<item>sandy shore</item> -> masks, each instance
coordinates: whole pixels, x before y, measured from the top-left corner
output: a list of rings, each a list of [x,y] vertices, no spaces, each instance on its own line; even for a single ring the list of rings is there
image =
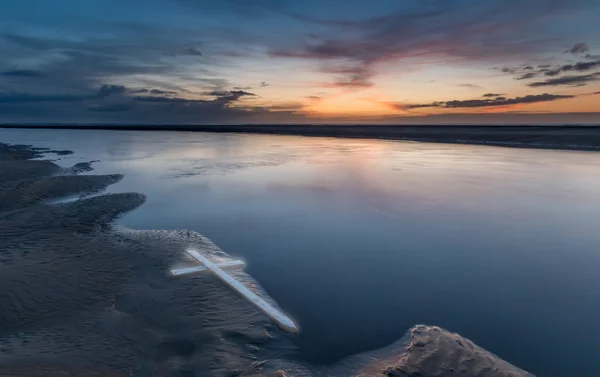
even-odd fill
[[[0,333],[0,377],[167,376],[406,376],[410,377],[437,376],[518,377],[531,376],[459,336],[435,327],[418,326],[410,330],[404,338],[389,347],[349,358],[330,366],[311,366],[295,358],[289,336],[281,333],[250,305],[209,275],[202,275],[187,279],[170,279],[165,271],[180,260],[185,247],[192,246],[208,254],[225,255],[217,246],[200,234],[190,231],[138,231],[115,228],[113,222],[118,216],[143,204],[145,195],[134,193],[99,195],[105,187],[121,179],[120,175],[76,175],[92,168],[88,162],[65,169],[48,160],[31,160],[44,155],[70,153],[37,149],[27,146],[11,146],[0,143]],[[48,200],[73,195],[83,195],[78,201],[53,204]]]
[[[438,126],[345,125],[189,125],[59,125],[29,126],[4,124],[0,126],[6,128],[36,128],[129,130],[219,132],[269,134],[332,137],[357,138],[370,138],[442,143],[470,144],[525,148],[581,150],[600,150],[600,126]]]

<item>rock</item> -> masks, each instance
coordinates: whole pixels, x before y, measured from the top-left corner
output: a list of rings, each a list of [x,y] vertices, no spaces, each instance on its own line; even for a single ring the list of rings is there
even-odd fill
[[[399,377],[452,377],[456,376],[481,377],[533,377],[532,375],[508,363],[457,334],[449,332],[438,327],[419,325],[408,331],[409,339],[404,352],[376,360],[357,372],[354,377],[374,377],[378,376]]]

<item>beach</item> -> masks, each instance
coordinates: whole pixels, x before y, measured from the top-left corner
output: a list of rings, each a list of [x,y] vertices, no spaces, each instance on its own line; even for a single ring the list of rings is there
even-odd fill
[[[504,125],[489,125],[485,126],[471,125],[356,125],[279,125],[275,124],[221,125],[148,125],[138,124],[134,125],[88,124],[84,125],[70,124],[66,125],[58,124],[30,125],[10,124],[1,124],[0,128],[15,128],[34,129],[39,127],[47,129],[66,129],[132,131],[140,130],[149,131],[180,131],[222,133],[240,133],[352,138],[366,138],[441,143],[468,144],[524,148],[579,150],[600,150],[600,126],[558,125],[535,126],[529,125],[508,126]]]
[[[0,242],[0,376],[54,376],[293,376],[298,377],[318,375],[337,376],[433,376],[471,375],[485,377],[529,375],[481,349],[465,339],[436,327],[416,326],[401,339],[388,347],[348,358],[329,366],[317,366],[289,357],[291,345],[287,335],[282,333],[250,305],[209,275],[183,279],[171,279],[166,272],[173,263],[180,262],[184,247],[192,246],[213,257],[226,256],[215,244],[200,234],[190,231],[140,231],[115,227],[112,222],[122,214],[144,204],[145,195],[136,193],[102,194],[102,190],[123,178],[119,175],[80,175],[91,171],[93,163],[80,163],[65,169],[44,158],[69,153],[65,151],[52,151],[29,146],[0,144],[0,231],[2,235]],[[49,200],[76,195],[82,199],[50,204]]]

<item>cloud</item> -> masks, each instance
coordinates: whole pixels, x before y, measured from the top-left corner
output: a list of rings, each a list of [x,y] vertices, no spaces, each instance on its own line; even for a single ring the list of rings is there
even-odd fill
[[[176,95],[177,93],[176,91],[172,91],[156,89],[152,89],[151,91],[150,89],[150,94],[155,95]]]
[[[525,80],[533,78],[537,76],[539,74],[531,72],[530,73],[526,73],[519,76],[515,77],[515,80]]]
[[[266,108],[271,111],[296,111],[300,110],[304,108],[304,106],[302,103],[294,102],[291,102],[282,104],[271,105]]]
[[[428,104],[400,105],[399,109],[435,108],[471,108],[494,107],[499,107],[523,104],[527,104],[553,101],[563,99],[573,98],[576,96],[570,95],[557,95],[545,93],[544,94],[534,95],[529,95],[521,97],[508,98],[504,97],[500,97],[493,99],[456,100],[435,102]]]
[[[92,96],[59,94],[55,95],[41,95],[22,93],[9,92],[0,93],[0,104],[28,103],[37,102],[71,102],[80,101],[92,98]]]
[[[119,85],[103,84],[96,93],[84,94],[35,94],[15,92],[0,92],[0,104],[19,103],[50,102],[76,102],[81,101],[102,99],[112,96],[126,95],[129,92],[125,86]]]
[[[592,74],[583,75],[575,76],[573,75],[550,79],[543,81],[530,83],[528,86],[533,87],[558,86],[564,85],[575,86],[582,86],[587,84],[587,83],[600,80],[600,73],[594,73]]]
[[[578,72],[585,72],[594,70],[600,68],[600,60],[594,60],[592,61],[584,61],[571,64],[555,65],[543,64],[545,65],[538,65],[536,69],[529,65],[523,65],[516,67],[507,67],[500,69],[504,73],[515,75],[514,80],[527,80],[542,76],[551,77],[556,77],[567,73]],[[553,80],[548,80],[544,82],[538,82],[528,85],[534,87],[538,86],[553,85],[564,85],[561,83],[582,83],[593,78],[594,74],[590,76],[583,76],[579,79],[574,76],[569,76],[563,79]],[[577,80],[583,80],[578,82]]]
[[[556,76],[563,73],[574,71],[581,72],[588,71],[593,69],[600,68],[600,60],[596,61],[584,62],[579,62],[574,64],[570,64],[564,65],[558,68],[546,71],[545,74],[547,76]]]
[[[113,95],[118,95],[125,94],[127,91],[126,87],[122,85],[114,85],[104,84],[100,89],[97,95],[99,97],[107,97]]]
[[[182,49],[174,52],[174,51],[167,52],[163,53],[168,56],[174,57],[181,56],[203,56],[203,54],[200,50],[195,47],[186,47]]]
[[[122,112],[131,110],[135,105],[133,102],[125,102],[121,103],[113,103],[91,106],[86,109],[87,111],[96,112]]]
[[[149,94],[159,96],[168,96],[177,95],[178,93],[177,91],[167,90],[157,89],[145,88],[141,88],[139,89],[127,89],[127,92],[133,94]]]
[[[279,108],[240,106],[237,102],[244,97],[255,96],[255,93],[239,90],[207,92],[205,99],[191,99],[174,96],[176,92],[149,88],[129,89],[125,85],[104,84],[98,89],[89,93],[71,94],[38,94],[7,92],[0,92],[0,114],[23,120],[29,120],[33,117],[41,116],[43,121],[48,121],[47,114],[53,114],[53,120],[82,121],[89,118],[90,114],[95,114],[95,119],[105,120],[128,119],[135,121],[152,123],[161,122],[207,123],[205,122],[239,119],[260,113],[267,114],[273,110],[277,111],[291,109],[291,105]]]
[[[419,7],[405,7],[401,10],[363,20],[344,21],[325,20],[283,11],[287,15],[299,20],[328,28],[326,33],[313,32],[310,38],[305,38],[302,45],[289,45],[270,50],[270,56],[282,58],[314,60],[321,63],[323,72],[331,73],[333,67],[352,61],[356,68],[347,72],[337,72],[347,77],[342,79],[336,78],[331,86],[362,88],[371,86],[372,80],[378,73],[379,67],[383,63],[414,58],[444,59],[451,57],[466,61],[488,60],[499,57],[510,57],[529,54],[544,49],[544,45],[532,39],[525,42],[512,39],[511,35],[539,20],[588,6],[590,2],[586,0],[571,2],[560,0],[555,1],[533,0],[526,3],[499,1],[441,1],[421,2]],[[521,69],[533,70],[533,66],[526,66]]]
[[[587,44],[585,43],[577,43],[570,49],[566,52],[568,53],[576,55],[579,54],[583,54],[589,52],[589,48]]]
[[[0,76],[13,77],[23,77],[21,78],[30,77],[42,77],[44,76],[42,72],[34,70],[20,69],[16,70],[14,70],[2,72],[1,71]]]
[[[374,86],[374,84],[371,80],[375,74],[370,69],[360,64],[345,64],[333,65],[333,64],[322,69],[323,72],[334,74],[335,78],[333,82],[323,85],[328,87],[351,88],[366,88]]]
[[[230,91],[214,91],[206,93],[207,95],[217,97],[217,101],[218,100],[224,101],[222,100],[231,101],[235,101],[243,97],[248,96],[256,96],[256,94],[242,90],[234,90]]]
[[[546,70],[544,73],[545,76],[550,76],[548,77],[556,76],[560,75],[562,72],[560,68],[556,69]]]
[[[186,55],[197,56],[203,56],[202,52],[195,47],[188,47],[181,52]]]
[[[458,84],[458,86],[471,89],[480,89],[483,88],[479,85],[474,84],[470,84],[466,83],[468,84]]]

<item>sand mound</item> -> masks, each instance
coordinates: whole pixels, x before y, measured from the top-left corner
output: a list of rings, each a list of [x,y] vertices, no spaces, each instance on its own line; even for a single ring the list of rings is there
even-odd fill
[[[376,360],[356,373],[355,377],[373,377],[377,376],[400,377],[449,377],[458,376],[481,377],[532,377],[532,375],[513,366],[457,334],[449,332],[438,327],[419,325],[410,329],[407,335],[409,339],[404,351],[398,354]]]

